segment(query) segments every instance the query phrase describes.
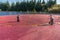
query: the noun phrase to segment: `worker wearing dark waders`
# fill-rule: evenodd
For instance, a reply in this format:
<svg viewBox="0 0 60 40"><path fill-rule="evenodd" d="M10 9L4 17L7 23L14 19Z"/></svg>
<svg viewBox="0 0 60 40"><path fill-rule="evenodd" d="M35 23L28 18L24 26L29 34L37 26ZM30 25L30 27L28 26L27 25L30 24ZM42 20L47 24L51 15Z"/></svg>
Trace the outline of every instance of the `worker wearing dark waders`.
<svg viewBox="0 0 60 40"><path fill-rule="evenodd" d="M19 22L19 15L17 15L17 22Z"/></svg>
<svg viewBox="0 0 60 40"><path fill-rule="evenodd" d="M54 24L54 18L53 20L52 15L50 15L50 20L49 24L52 25Z"/></svg>

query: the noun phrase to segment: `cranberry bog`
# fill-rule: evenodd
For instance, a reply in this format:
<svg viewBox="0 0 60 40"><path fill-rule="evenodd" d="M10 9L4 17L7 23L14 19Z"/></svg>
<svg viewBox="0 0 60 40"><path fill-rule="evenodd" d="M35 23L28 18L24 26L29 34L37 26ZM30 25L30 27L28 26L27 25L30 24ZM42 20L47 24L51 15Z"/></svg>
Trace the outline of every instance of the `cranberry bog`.
<svg viewBox="0 0 60 40"><path fill-rule="evenodd" d="M0 16L0 40L60 40L60 21L59 23L60 19L59 20L60 17L59 15L53 15L54 20L54 24L52 25L50 25L48 24L49 20L49 15L47 14L21 14L20 16L19 14L20 22L17 22L17 15L12 15Z"/></svg>

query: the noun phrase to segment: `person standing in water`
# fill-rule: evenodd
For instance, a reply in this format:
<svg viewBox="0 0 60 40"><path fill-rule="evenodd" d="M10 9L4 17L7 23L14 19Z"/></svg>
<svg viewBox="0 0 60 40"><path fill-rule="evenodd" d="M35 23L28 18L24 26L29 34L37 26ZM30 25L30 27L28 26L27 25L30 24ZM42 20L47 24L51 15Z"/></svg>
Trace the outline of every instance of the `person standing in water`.
<svg viewBox="0 0 60 40"><path fill-rule="evenodd" d="M17 15L17 22L19 22L19 15Z"/></svg>
<svg viewBox="0 0 60 40"><path fill-rule="evenodd" d="M50 15L50 20L49 24L52 25L54 24L54 20L51 14Z"/></svg>

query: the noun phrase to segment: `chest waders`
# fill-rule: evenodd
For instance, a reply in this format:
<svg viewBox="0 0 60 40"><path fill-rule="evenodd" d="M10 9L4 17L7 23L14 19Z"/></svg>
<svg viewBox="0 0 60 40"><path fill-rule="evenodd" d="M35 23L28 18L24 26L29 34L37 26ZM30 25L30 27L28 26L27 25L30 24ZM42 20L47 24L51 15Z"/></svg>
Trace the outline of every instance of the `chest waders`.
<svg viewBox="0 0 60 40"><path fill-rule="evenodd" d="M17 22L19 22L19 16L17 16Z"/></svg>
<svg viewBox="0 0 60 40"><path fill-rule="evenodd" d="M54 24L53 18L51 19L50 20L49 24L52 25Z"/></svg>

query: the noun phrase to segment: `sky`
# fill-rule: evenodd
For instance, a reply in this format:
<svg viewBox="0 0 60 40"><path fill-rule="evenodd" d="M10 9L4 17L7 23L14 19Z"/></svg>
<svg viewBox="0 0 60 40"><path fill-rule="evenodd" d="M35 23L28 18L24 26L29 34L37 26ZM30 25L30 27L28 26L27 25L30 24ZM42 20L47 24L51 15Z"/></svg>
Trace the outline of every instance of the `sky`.
<svg viewBox="0 0 60 40"><path fill-rule="evenodd" d="M20 1L20 2L24 0L0 0L0 2L4 2L9 1L9 3ZM60 4L60 0L57 0L57 4ZM44 0L46 1L48 0Z"/></svg>

